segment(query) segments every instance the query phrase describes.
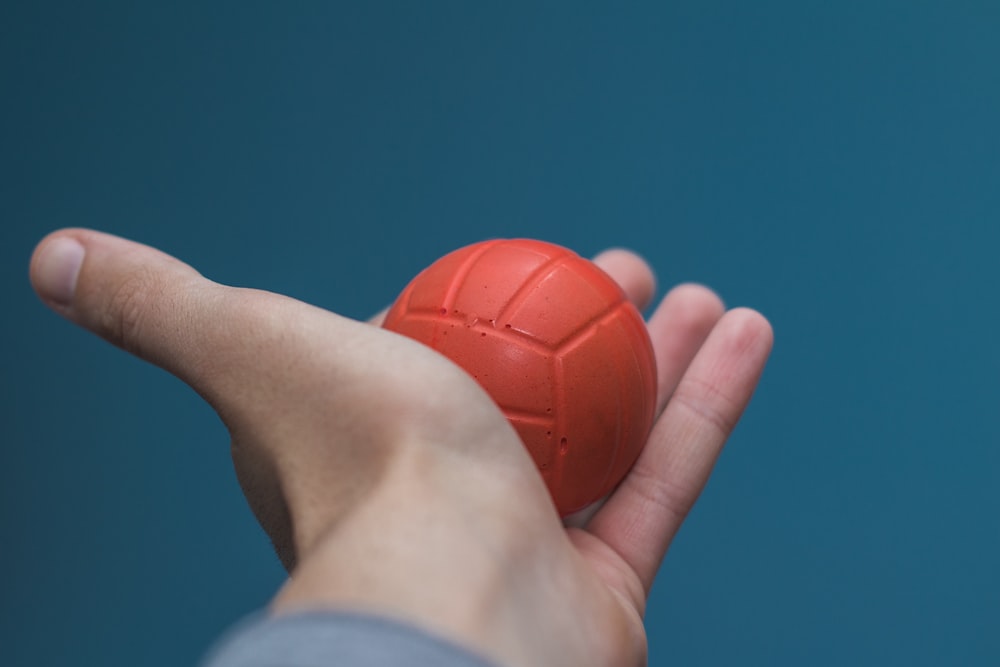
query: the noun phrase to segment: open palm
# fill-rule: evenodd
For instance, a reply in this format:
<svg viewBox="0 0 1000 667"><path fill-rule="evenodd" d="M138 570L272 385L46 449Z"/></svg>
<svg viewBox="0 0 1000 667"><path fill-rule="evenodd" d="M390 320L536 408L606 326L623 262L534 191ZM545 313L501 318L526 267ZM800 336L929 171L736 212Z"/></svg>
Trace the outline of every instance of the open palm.
<svg viewBox="0 0 1000 667"><path fill-rule="evenodd" d="M397 617L470 647L505 665L642 665L647 655L642 616L648 592L666 549L704 485L721 448L749 400L771 348L771 330L763 316L744 308L728 311L709 289L688 284L671 290L647 322L658 364L658 417L646 447L628 476L594 514L569 529L559 520L539 474L499 409L469 376L435 352L403 337L275 294L217 285L186 265L151 248L97 232L77 229L58 232L40 242L31 263L32 280L42 299L63 316L185 380L215 408L231 432L234 463L247 499L292 575L271 606L276 614L316 608L346 608ZM612 250L595 259L641 308L654 292L652 273L637 256Z"/></svg>

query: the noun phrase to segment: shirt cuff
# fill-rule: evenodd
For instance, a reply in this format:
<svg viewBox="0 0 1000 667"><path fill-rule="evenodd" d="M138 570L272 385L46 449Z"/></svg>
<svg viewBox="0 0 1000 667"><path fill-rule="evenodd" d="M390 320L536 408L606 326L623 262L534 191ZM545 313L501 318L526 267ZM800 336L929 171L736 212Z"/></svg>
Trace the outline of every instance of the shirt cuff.
<svg viewBox="0 0 1000 667"><path fill-rule="evenodd" d="M228 632L208 654L202 667L367 667L497 667L490 662L464 648L405 623L380 616L330 610L326 611L309 611L270 616L259 614L247 619Z"/></svg>

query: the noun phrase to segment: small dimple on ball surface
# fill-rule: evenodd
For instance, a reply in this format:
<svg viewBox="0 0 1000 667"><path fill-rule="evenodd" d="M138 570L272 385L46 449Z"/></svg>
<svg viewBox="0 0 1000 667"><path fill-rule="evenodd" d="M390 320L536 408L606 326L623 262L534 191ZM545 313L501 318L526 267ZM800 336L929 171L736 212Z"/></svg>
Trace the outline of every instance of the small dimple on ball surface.
<svg viewBox="0 0 1000 667"><path fill-rule="evenodd" d="M538 466L561 515L577 511L611 491L635 461L651 427L655 403L656 381L652 347L641 317L617 284L594 264L557 245L530 240L486 241L448 253L415 278L388 312L384 327L427 344L473 375L506 414Z"/></svg>

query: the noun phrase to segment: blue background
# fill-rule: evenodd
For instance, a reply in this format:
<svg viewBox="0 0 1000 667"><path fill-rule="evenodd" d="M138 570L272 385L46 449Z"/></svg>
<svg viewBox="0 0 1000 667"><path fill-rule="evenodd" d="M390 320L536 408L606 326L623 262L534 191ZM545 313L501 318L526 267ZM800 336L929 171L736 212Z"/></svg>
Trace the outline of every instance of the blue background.
<svg viewBox="0 0 1000 667"><path fill-rule="evenodd" d="M3 431L0 488L0 660L6 665L174 665L194 663L225 627L266 602L284 575L245 505L229 465L227 434L211 411L182 383L63 322L36 301L26 277L33 244L50 229L77 224L121 234L172 252L216 280L278 291L359 318L388 303L415 272L449 249L486 237L524 235L559 242L588 255L613 244L634 247L650 258L664 286L691 279L713 285L730 304L757 307L773 321L778 341L762 385L699 505L676 541L652 596L648 617L652 665L980 665L1000 663L1000 449L997 435L1000 207L1000 4L993 2L699 2L640 5L429 3L158 3L5 2L0 7L0 285L6 312L0 332Z"/></svg>

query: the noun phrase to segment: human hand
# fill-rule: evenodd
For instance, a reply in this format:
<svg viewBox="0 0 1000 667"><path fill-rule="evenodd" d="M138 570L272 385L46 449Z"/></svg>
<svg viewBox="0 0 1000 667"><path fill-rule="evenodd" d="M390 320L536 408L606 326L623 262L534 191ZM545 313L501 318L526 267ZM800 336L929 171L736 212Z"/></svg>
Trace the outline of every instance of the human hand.
<svg viewBox="0 0 1000 667"><path fill-rule="evenodd" d="M505 665L642 665L647 654L642 615L652 581L670 542L705 483L721 447L753 392L771 346L770 326L759 314L741 308L728 312L708 289L687 285L670 291L648 322L659 368L658 418L644 452L621 485L582 527L564 528L527 453L499 410L471 378L438 354L406 338L274 294L222 286L204 279L192 268L151 248L89 230L63 230L43 239L32 258L31 278L41 298L61 315L185 380L216 409L231 433L234 465L250 504L292 575L271 605L276 614L307 608L350 608L398 617L464 644ZM653 274L635 255L613 250L595 259L641 308L653 296Z"/></svg>

